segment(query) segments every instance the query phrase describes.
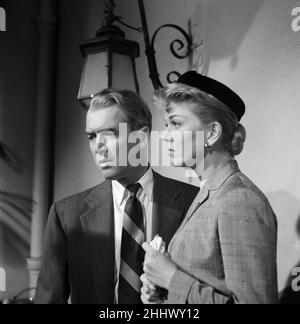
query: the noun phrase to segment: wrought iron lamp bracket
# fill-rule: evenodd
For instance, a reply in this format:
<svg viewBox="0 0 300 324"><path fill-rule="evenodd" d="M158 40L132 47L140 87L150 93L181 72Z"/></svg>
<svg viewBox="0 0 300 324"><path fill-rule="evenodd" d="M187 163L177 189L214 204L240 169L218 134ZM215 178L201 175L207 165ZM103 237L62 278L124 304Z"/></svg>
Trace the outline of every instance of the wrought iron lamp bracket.
<svg viewBox="0 0 300 324"><path fill-rule="evenodd" d="M116 27L112 25L116 22L128 28L144 34L145 48L145 52L147 57L149 70L149 75L155 89L161 88L163 86L160 80L156 59L155 43L158 33L165 28L171 28L177 30L182 35L184 40L177 38L170 43L170 50L173 56L178 59L183 59L188 58L195 48L201 46L202 42L198 44L193 44L193 39L183 28L175 24L165 24L156 29L150 41L150 38L144 4L144 0L138 0L139 7L142 25L142 27L135 27L128 24L123 21L123 17L115 15L114 12L115 5L114 0L106 0L105 2L106 10L104 11L105 15L105 24L97 33L101 32L104 28ZM167 74L167 81L172 83L172 76L180 77L180 73L176 71L172 71ZM186 49L183 54L181 52Z"/></svg>
<svg viewBox="0 0 300 324"><path fill-rule="evenodd" d="M193 50L193 43L192 38L184 29L177 25L173 24L165 24L156 29L156 30L153 35L151 42L151 50L154 54L155 56L155 44L156 38L159 32L164 28L171 28L176 30L180 33L181 33L184 38L185 42L178 38L172 41L169 47L172 54L175 58L180 59L184 59L189 57ZM167 80L170 84L172 81L171 76L174 75L178 78L180 75L180 73L176 71L172 71L167 74ZM186 50L184 54L180 54L181 52L185 47L187 49Z"/></svg>
<svg viewBox="0 0 300 324"><path fill-rule="evenodd" d="M150 73L150 77L152 81L154 88L158 89L162 87L162 84L160 80L156 61L155 50L155 41L158 33L164 28L172 28L178 31L183 37L184 41L180 39L176 39L170 43L170 48L171 52L174 57L178 59L184 59L188 57L192 52L194 48L193 43L193 39L184 29L177 25L173 24L165 24L156 29L150 42L150 40L144 4L144 0L138 0L139 7L145 42L146 48L146 53L148 60L148 64ZM180 76L180 73L176 71L170 71L167 76L167 81L172 83L171 75ZM185 54L179 54L185 47L186 45L186 50Z"/></svg>

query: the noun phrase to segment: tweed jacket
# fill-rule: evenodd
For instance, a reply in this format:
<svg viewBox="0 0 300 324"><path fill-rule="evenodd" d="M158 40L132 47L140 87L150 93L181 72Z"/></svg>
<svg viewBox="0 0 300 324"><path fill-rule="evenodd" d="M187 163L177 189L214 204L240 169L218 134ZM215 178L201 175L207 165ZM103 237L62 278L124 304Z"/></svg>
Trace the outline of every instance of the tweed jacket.
<svg viewBox="0 0 300 324"><path fill-rule="evenodd" d="M167 303L186 304L261 303L268 303L272 304L278 302L276 255L277 239L277 222L273 211L266 197L239 169L236 161L232 160L207 181L195 199L184 220L169 245L169 253L179 268L171 279Z"/></svg>

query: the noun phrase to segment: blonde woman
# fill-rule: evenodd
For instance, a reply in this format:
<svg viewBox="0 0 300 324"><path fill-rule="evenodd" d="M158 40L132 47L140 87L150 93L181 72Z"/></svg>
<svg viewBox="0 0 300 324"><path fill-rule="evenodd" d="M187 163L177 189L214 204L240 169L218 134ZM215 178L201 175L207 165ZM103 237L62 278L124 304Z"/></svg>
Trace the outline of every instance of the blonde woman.
<svg viewBox="0 0 300 324"><path fill-rule="evenodd" d="M273 304L278 302L276 253L277 237L277 225L276 218L265 195L239 169L238 164L234 157L242 152L246 136L246 132L240 121L245 111L245 105L238 95L222 83L191 71L181 76L178 81L156 92L156 101L165 108L166 129L164 139L169 146L168 152L174 166L185 166L191 155L186 156L176 145L173 134L187 131L204 132L204 169L194 167L201 181L201 189L181 225L170 243L167 254L163 254L153 249L150 244L144 243L143 247L146 252L144 266L142 297L144 303L200 304L251 303ZM166 301L161 298L158 287L167 291ZM200 149L192 145L194 150Z"/></svg>

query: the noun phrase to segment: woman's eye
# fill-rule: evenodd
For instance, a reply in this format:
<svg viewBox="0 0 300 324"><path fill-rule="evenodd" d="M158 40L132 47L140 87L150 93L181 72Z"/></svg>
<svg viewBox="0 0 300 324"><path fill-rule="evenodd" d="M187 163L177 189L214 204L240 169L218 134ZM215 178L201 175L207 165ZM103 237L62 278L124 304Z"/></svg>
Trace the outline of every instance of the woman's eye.
<svg viewBox="0 0 300 324"><path fill-rule="evenodd" d="M181 126L182 126L182 124L178 122L174 121L170 121L169 123L165 122L165 128L168 128L169 126L173 126L172 127L177 129L178 128Z"/></svg>
<svg viewBox="0 0 300 324"><path fill-rule="evenodd" d="M173 121L172 124L175 128L179 128L181 125L181 124Z"/></svg>

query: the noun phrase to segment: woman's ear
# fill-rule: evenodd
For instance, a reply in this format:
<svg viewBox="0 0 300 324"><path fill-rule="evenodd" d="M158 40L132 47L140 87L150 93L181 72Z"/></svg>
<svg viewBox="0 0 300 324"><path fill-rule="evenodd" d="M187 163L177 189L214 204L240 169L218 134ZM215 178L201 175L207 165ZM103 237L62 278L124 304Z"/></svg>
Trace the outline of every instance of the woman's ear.
<svg viewBox="0 0 300 324"><path fill-rule="evenodd" d="M214 122L210 124L210 130L208 131L207 138L207 144L211 147L215 145L218 142L222 135L222 127L220 123L218 122Z"/></svg>

